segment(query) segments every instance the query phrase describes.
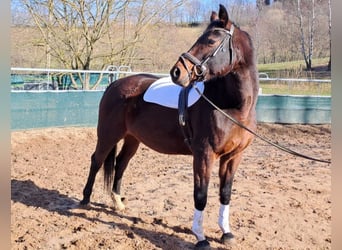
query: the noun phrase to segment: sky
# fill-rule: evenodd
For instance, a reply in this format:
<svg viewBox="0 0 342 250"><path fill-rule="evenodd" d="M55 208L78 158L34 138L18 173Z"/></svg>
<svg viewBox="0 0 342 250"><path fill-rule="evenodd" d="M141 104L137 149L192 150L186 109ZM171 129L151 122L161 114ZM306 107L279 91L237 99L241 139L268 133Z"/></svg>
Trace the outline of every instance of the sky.
<svg viewBox="0 0 342 250"><path fill-rule="evenodd" d="M223 4L227 9L229 13L232 13L232 6L241 4L244 5L251 4L255 4L257 0L189 0L190 2L194 2L200 4L202 11L202 13L200 17L198 16L194 16L194 20L199 21L203 18L204 18L204 10L205 12L206 13L211 13L211 11L215 11L218 12L219 8L219 4ZM11 11L12 23L20 24L21 23L25 23L27 16L22 14L26 12L26 10L20 0L11 0Z"/></svg>

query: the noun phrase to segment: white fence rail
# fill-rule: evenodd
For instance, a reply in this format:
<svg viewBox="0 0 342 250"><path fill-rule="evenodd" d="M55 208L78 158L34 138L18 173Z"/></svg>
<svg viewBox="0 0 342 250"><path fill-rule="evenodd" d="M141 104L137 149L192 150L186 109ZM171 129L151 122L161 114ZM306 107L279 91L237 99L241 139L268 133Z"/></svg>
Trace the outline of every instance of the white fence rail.
<svg viewBox="0 0 342 250"><path fill-rule="evenodd" d="M77 74L78 82L78 88L82 90L82 83L88 76L91 87L98 79L101 83L97 85L97 90L105 89L111 82L127 75L131 75L141 73L148 73L163 77L169 76L168 73L133 72L129 66L121 65L122 66L110 65L104 70L80 70L58 69L34 68L27 68L11 67L11 82L12 90L56 90L73 89L71 80L68 76ZM267 73L259 72L259 79L260 82L287 83L289 90L293 85L293 83L312 83L317 84L319 93L321 90L321 84L327 84L331 83L331 79L287 78L275 78L269 77ZM92 80L90 76L96 76ZM262 93L262 89L260 89L260 93ZM59 77L59 79L55 78Z"/></svg>
<svg viewBox="0 0 342 250"><path fill-rule="evenodd" d="M264 91L263 88L265 88L266 92L270 92L280 94L284 94L307 95L320 95L331 96L331 79L323 79L301 78L274 78L268 77L267 73L260 73L259 76L260 87L259 91L260 95Z"/></svg>
<svg viewBox="0 0 342 250"><path fill-rule="evenodd" d="M148 72L133 72L129 66L121 66L109 65L106 70L80 70L58 69L34 68L29 68L11 67L11 82L12 90L55 90L76 89L72 87L73 81L69 78L72 74L76 80L74 79L78 84L78 89L82 89L82 84L87 78L90 79L90 87L97 81L101 81L96 88L97 90L106 88L108 84L121 77L141 73L150 73ZM161 77L170 75L165 73L153 73L153 74ZM91 76L97 76L92 80ZM62 81L69 81L66 83L62 83Z"/></svg>
<svg viewBox="0 0 342 250"><path fill-rule="evenodd" d="M259 81L271 81L275 82L279 81L288 82L305 82L322 83L331 83L331 79L318 79L300 78L276 78L264 77L260 77L263 73L261 73L260 72L259 77Z"/></svg>

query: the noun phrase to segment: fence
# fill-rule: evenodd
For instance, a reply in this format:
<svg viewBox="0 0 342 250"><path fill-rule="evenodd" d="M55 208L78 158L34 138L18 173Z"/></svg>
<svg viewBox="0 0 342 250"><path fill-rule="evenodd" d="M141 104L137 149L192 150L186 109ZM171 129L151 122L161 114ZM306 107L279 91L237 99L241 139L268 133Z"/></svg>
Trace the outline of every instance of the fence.
<svg viewBox="0 0 342 250"><path fill-rule="evenodd" d="M121 77L132 74L145 73L143 72L133 72L129 66L119 66L111 65L107 67L107 69L102 71L90 70L73 70L51 69L27 68L11 68L11 90L81 90L85 86L93 89L94 90L102 90L106 88L108 84ZM322 95L331 96L331 79L306 79L284 78L270 78L267 73L259 73L260 87L260 92L267 94L274 94L317 95ZM153 73L153 74L161 77L170 75L167 73Z"/></svg>
<svg viewBox="0 0 342 250"><path fill-rule="evenodd" d="M98 115L98 105L103 93L103 88L99 88L97 91L75 90L71 91L67 90L41 90L29 91L15 90L11 91L11 128L14 130L51 127L62 126L96 126ZM258 99L257 108L257 118L259 122L284 123L299 123L322 124L331 122L331 96L270 95L260 94ZM107 74L106 83L102 85L105 87L112 80L110 74L112 74L113 79L121 75L134 74L138 72L124 71L110 71L104 71L95 72L97 74ZM87 72L80 71L79 73L88 74L93 72ZM160 76L164 76L169 74L155 74ZM42 69L35 69L38 71Z"/></svg>
<svg viewBox="0 0 342 250"><path fill-rule="evenodd" d="M267 73L259 73L260 88L261 88L263 93L271 94L281 94L304 95L320 95L331 96L331 79L311 79L289 78L270 78Z"/></svg>
<svg viewBox="0 0 342 250"><path fill-rule="evenodd" d="M106 88L108 84L118 79L127 75L140 73L142 72L133 72L129 66L121 66L109 65L106 70L75 70L55 69L33 68L11 68L11 89L19 91L24 90L79 90L88 84L92 90L102 90ZM159 73L154 73L154 75L161 76L166 76L169 74Z"/></svg>

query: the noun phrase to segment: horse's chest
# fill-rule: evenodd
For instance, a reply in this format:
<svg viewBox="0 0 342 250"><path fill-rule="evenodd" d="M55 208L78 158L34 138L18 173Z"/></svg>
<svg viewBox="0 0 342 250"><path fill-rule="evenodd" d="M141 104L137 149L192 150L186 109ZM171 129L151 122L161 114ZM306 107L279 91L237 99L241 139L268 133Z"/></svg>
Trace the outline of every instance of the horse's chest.
<svg viewBox="0 0 342 250"><path fill-rule="evenodd" d="M218 114L214 116L213 121L211 125L211 130L212 132L210 136L211 137L210 141L212 142L212 146L216 152L220 152L225 153L233 150L241 145L245 137L244 131L238 126L231 121L226 117L222 116L222 114Z"/></svg>

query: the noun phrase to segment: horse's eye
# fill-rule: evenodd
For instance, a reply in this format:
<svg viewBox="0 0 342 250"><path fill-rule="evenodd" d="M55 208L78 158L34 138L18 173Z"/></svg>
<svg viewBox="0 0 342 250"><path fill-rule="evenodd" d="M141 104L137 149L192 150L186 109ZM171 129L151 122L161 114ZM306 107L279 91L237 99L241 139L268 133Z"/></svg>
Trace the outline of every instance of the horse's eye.
<svg viewBox="0 0 342 250"><path fill-rule="evenodd" d="M208 39L208 44L210 45L214 45L215 44L215 40L211 39Z"/></svg>

